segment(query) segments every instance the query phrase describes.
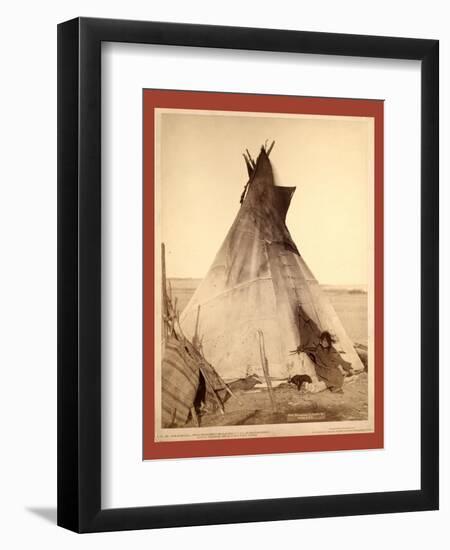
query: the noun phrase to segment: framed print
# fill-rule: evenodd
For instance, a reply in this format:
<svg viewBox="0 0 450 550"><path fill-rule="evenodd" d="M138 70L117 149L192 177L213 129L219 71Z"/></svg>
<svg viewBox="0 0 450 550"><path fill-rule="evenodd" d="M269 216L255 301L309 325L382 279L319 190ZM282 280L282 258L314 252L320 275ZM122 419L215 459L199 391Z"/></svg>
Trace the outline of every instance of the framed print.
<svg viewBox="0 0 450 550"><path fill-rule="evenodd" d="M438 497L438 41L80 18L58 26L58 524L78 532L118 530L437 509Z"/></svg>

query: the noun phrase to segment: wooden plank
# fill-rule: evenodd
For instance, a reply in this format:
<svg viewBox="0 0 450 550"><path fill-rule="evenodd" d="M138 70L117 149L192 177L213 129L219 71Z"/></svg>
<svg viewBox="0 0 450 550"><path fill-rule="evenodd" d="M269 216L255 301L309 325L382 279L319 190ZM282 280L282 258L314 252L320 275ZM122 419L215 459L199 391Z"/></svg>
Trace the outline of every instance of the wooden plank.
<svg viewBox="0 0 450 550"><path fill-rule="evenodd" d="M260 353L261 364L268 389L270 399L272 408L274 412L277 412L277 407L269 374L268 361L265 353L264 336L262 331L258 330Z"/></svg>

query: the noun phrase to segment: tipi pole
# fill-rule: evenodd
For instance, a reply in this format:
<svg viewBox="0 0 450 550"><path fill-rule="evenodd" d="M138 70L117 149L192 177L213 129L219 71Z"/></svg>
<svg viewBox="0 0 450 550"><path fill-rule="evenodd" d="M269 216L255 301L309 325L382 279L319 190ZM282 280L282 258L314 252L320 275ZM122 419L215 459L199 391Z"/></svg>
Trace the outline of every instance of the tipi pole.
<svg viewBox="0 0 450 550"><path fill-rule="evenodd" d="M205 382L210 388L218 405L220 409L222 414L225 414L225 411L223 405L216 392L205 371L201 366L200 370L204 378Z"/></svg>
<svg viewBox="0 0 450 550"><path fill-rule="evenodd" d="M165 254L165 244L161 242L161 252L162 274L162 325L164 333L164 338L165 340L169 333L168 318L168 300L166 282L166 277Z"/></svg>
<svg viewBox="0 0 450 550"><path fill-rule="evenodd" d="M195 406L194 406L190 408L190 410L193 420L195 423L197 427L200 427L200 423L195 409Z"/></svg>
<svg viewBox="0 0 450 550"><path fill-rule="evenodd" d="M193 335L192 342L193 346L200 352L200 343L199 330L200 310L200 305L198 305L197 312L197 316L196 320L194 336Z"/></svg>
<svg viewBox="0 0 450 550"><path fill-rule="evenodd" d="M234 394L228 384L223 381L223 378L222 380L224 384L225 388L225 389L229 394L232 397L236 398L236 401L237 399L239 405L243 406L243 405L242 401L238 398L236 394Z"/></svg>
<svg viewBox="0 0 450 550"><path fill-rule="evenodd" d="M255 162L251 156L247 148L246 151L246 152L248 156L248 158L253 169L256 167L256 163Z"/></svg>
<svg viewBox="0 0 450 550"><path fill-rule="evenodd" d="M275 413L277 408L273 392L273 390L269 374L268 361L265 353L264 336L263 332L260 330L258 330L259 345L260 351L260 355L261 363L268 390L272 408Z"/></svg>
<svg viewBox="0 0 450 550"><path fill-rule="evenodd" d="M275 143L275 140L273 140L272 143L267 151L267 156L269 156L272 150Z"/></svg>

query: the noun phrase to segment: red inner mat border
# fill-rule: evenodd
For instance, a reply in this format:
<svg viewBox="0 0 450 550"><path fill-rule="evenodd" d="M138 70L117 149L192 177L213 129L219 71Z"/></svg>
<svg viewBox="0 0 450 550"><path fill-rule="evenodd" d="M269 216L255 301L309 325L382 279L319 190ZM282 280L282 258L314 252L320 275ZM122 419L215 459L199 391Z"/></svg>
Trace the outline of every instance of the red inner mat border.
<svg viewBox="0 0 450 550"><path fill-rule="evenodd" d="M383 122L384 104L383 100L346 99L250 94L143 89L143 456L144 460L174 458L245 455L384 448L383 360L383 198ZM155 442L154 331L155 316L154 271L155 265L154 188L155 108L259 112L293 114L336 115L374 118L375 135L374 214L375 225L374 298L374 356L375 382L374 386L375 428L373 433L308 435L235 439L159 442Z"/></svg>

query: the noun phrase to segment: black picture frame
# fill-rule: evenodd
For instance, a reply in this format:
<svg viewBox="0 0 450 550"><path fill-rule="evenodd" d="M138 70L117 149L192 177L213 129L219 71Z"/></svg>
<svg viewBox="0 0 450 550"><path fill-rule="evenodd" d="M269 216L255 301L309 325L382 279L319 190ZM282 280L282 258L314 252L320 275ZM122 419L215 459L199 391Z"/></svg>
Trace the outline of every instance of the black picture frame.
<svg viewBox="0 0 450 550"><path fill-rule="evenodd" d="M151 22L78 18L58 25L58 525L77 532L90 532L249 522L431 510L438 509L439 480L438 351L438 235L439 191L438 187L439 91L439 42L435 40L383 37ZM417 60L421 62L421 424L421 490L161 506L101 510L101 139L101 45L103 41L151 44Z"/></svg>

